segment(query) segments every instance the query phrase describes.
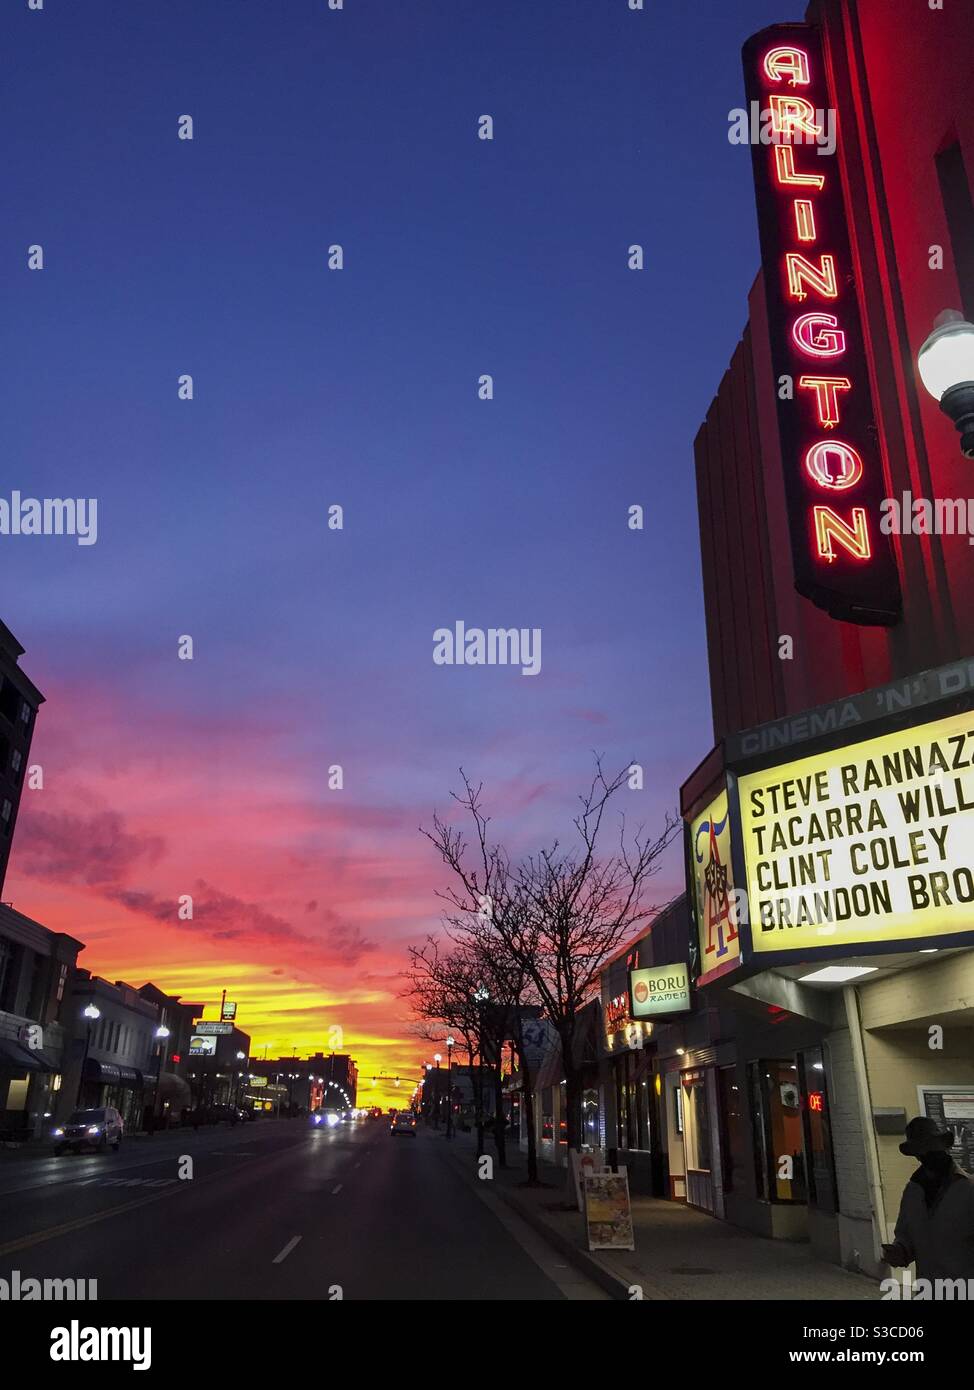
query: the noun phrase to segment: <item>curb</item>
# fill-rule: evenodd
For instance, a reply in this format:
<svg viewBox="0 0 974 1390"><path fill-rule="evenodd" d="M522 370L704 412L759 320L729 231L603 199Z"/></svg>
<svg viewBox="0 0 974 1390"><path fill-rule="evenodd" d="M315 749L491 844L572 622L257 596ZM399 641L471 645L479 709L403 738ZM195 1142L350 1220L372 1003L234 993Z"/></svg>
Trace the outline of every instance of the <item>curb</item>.
<svg viewBox="0 0 974 1390"><path fill-rule="evenodd" d="M521 1201L513 1192L502 1190L500 1194L505 1203L539 1234L543 1236L551 1246L562 1254L581 1272L598 1284L615 1300L629 1302L629 1283L615 1274L594 1257L592 1253L582 1249L549 1225L543 1217L533 1209L530 1204Z"/></svg>
<svg viewBox="0 0 974 1390"><path fill-rule="evenodd" d="M629 1302L630 1282L618 1276L589 1252L580 1248L554 1228L533 1207L508 1188L499 1185L494 1188L498 1197L555 1250L566 1258L576 1269L596 1283L615 1300ZM469 1172L456 1149L447 1149L447 1153L453 1161L453 1165L469 1180Z"/></svg>

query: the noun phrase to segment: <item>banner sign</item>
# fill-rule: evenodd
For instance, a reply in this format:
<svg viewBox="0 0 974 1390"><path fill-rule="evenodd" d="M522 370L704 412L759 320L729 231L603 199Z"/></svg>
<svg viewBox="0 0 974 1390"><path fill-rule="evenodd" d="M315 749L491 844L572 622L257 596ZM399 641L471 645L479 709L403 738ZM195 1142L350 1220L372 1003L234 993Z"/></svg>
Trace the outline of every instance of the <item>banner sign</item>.
<svg viewBox="0 0 974 1390"><path fill-rule="evenodd" d="M813 25L787 24L766 29L750 39L743 50L746 89L751 112L761 112L760 133L750 135L779 427L796 590L835 618L862 624L895 624L901 617L900 582L890 538L880 531L880 505L886 492L869 377L839 165L842 118L853 121L853 113L837 113L829 90L821 38Z"/></svg>
<svg viewBox="0 0 974 1390"><path fill-rule="evenodd" d="M194 1031L199 1034L204 1035L231 1035L233 1032L233 1024L229 1023L203 1020L199 1021L194 1024Z"/></svg>
<svg viewBox="0 0 974 1390"><path fill-rule="evenodd" d="M932 939L974 932L974 713L964 713L740 777L738 788L753 953L791 951L798 953L827 946L836 954L863 944L916 942L925 945Z"/></svg>
<svg viewBox="0 0 974 1390"><path fill-rule="evenodd" d="M216 1057L217 1040L215 1036L194 1034L190 1039L189 1057Z"/></svg>
<svg viewBox="0 0 974 1390"><path fill-rule="evenodd" d="M731 853L731 834L727 792L723 791L703 812L691 821L689 840L690 873L699 941L700 980L715 971L735 964L740 959L740 942L737 928Z"/></svg>

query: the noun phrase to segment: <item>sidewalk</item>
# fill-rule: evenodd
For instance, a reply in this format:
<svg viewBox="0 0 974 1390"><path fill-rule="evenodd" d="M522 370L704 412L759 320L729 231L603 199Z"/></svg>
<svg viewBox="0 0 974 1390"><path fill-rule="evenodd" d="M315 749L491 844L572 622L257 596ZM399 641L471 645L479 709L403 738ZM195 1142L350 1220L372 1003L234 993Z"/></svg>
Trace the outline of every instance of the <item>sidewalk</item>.
<svg viewBox="0 0 974 1390"><path fill-rule="evenodd" d="M874 1280L814 1258L808 1245L763 1238L675 1202L637 1196L631 1202L636 1251L588 1251L582 1212L565 1210L566 1170L539 1163L539 1176L549 1187L534 1190L520 1186L526 1179L526 1155L508 1145L508 1169L495 1168L493 1182L503 1200L568 1259L616 1298L629 1301L631 1286L640 1286L643 1299L684 1301L718 1299L822 1301L848 1300L879 1301L879 1286ZM458 1134L449 1145L452 1161L477 1183L474 1135ZM440 1132L438 1139L444 1149L448 1147Z"/></svg>

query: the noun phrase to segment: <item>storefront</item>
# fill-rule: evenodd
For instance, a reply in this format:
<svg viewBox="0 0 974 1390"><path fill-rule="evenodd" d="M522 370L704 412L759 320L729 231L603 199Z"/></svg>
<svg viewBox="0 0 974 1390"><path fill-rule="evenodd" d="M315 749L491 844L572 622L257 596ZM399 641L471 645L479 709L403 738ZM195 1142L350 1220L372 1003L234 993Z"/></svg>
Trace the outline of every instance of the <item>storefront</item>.
<svg viewBox="0 0 974 1390"><path fill-rule="evenodd" d="M682 1088L688 1189L707 1149L722 1156L714 1212L766 1235L809 1240L821 1255L869 1272L880 1273L880 1245L890 1238L903 1186L915 1166L898 1151L908 1119L926 1113L954 1131L957 1162L974 1167L974 768L974 666L966 688L951 667L901 688L885 688L727 738L716 786L713 760L684 787L689 874L699 943L698 990L734 1017L714 1051L714 1078Z"/></svg>
<svg viewBox="0 0 974 1390"><path fill-rule="evenodd" d="M141 1128L144 1094L144 1080L142 1072L133 1068L101 1062L89 1057L84 1062L82 1073L81 1091L78 1103L78 1108L86 1108L110 1106L118 1110L128 1131L133 1132Z"/></svg>

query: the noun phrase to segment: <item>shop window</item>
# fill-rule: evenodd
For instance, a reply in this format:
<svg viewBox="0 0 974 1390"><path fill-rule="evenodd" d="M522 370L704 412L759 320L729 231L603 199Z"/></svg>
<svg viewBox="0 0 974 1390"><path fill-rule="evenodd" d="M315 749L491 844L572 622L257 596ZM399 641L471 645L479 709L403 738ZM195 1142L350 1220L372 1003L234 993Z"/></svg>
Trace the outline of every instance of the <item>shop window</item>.
<svg viewBox="0 0 974 1390"><path fill-rule="evenodd" d="M553 1087L546 1087L541 1090L541 1124L540 1139L550 1141L554 1139L553 1094Z"/></svg>
<svg viewBox="0 0 974 1390"><path fill-rule="evenodd" d="M687 1169L710 1173L712 1166L712 1139L705 1080L705 1072L685 1073L682 1077L684 1135Z"/></svg>
<svg viewBox="0 0 974 1390"><path fill-rule="evenodd" d="M722 1169L723 1191L735 1191L735 1181L739 1184L749 1161L747 1143L746 1099L743 1087L739 1084L737 1069L733 1065L718 1069L718 1094L720 1121L722 1133Z"/></svg>
<svg viewBox="0 0 974 1390"><path fill-rule="evenodd" d="M748 1064L749 1089L751 1105L758 1195L768 1201L805 1203L806 1197L801 1110L801 1096L797 1064L782 1060L762 1060Z"/></svg>
<svg viewBox="0 0 974 1390"><path fill-rule="evenodd" d="M806 1172L809 1204L824 1212L835 1213L837 1209L836 1190L825 1067L822 1048L813 1048L800 1053L798 1059L804 1129L804 1150L807 1157Z"/></svg>
<svg viewBox="0 0 974 1390"><path fill-rule="evenodd" d="M601 1146L601 1130L599 1096L598 1090L592 1089L587 1089L583 1091L582 1110L582 1126L583 1130L582 1143L596 1149Z"/></svg>
<svg viewBox="0 0 974 1390"><path fill-rule="evenodd" d="M11 1112L20 1112L26 1110L29 1081L29 1077L10 1079L6 1105L6 1109Z"/></svg>

